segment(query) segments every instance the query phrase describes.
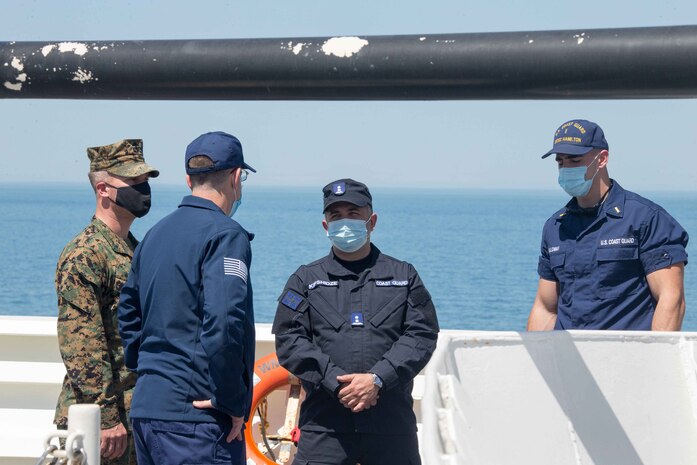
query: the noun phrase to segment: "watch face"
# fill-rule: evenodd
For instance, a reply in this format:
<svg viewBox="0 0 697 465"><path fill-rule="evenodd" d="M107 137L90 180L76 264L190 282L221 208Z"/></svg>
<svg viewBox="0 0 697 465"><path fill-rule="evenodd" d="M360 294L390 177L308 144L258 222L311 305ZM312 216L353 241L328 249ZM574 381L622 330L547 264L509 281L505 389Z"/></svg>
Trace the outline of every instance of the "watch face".
<svg viewBox="0 0 697 465"><path fill-rule="evenodd" d="M373 379L373 383L379 387L382 387L383 384L381 378L380 380L379 376L373 373L372 372Z"/></svg>

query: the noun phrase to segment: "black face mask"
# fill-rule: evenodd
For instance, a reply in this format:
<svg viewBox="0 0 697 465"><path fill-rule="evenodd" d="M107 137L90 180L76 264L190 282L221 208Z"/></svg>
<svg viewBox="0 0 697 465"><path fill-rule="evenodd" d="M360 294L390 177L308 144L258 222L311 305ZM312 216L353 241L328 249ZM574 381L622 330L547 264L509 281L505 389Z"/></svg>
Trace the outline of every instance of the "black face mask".
<svg viewBox="0 0 697 465"><path fill-rule="evenodd" d="M149 184L146 180L145 182L130 186L117 187L109 185L110 187L115 188L117 192L115 201L116 205L120 206L139 218L145 216L148 212L151 206L151 189Z"/></svg>

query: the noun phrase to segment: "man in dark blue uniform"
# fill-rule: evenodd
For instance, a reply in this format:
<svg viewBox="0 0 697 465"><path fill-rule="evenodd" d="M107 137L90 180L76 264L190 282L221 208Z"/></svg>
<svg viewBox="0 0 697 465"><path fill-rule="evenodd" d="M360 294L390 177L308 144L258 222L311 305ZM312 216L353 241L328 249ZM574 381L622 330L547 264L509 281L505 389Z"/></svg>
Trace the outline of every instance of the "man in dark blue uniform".
<svg viewBox="0 0 697 465"><path fill-rule="evenodd" d="M122 289L118 312L119 328L124 345L126 367L139 373L130 410L139 465L173 465L215 463L244 464L246 451L241 430L250 410L255 343L252 291L249 274L251 259L250 242L253 236L231 218L241 203L242 184L251 168L244 161L240 142L228 133L214 132L197 137L187 148L185 159L187 181L193 195L184 197L178 209L157 223L147 234L136 250L128 280Z"/></svg>
<svg viewBox="0 0 697 465"><path fill-rule="evenodd" d="M653 330L680 331L685 309L683 278L687 257L688 234L663 208L636 194L625 190L608 175L609 147L602 130L597 124L584 120L572 120L563 124L555 133L553 147L543 158L555 153L559 169L559 184L573 199L547 221L543 229L538 271L540 277L537 294L528 322L528 330L578 329Z"/></svg>
<svg viewBox="0 0 697 465"><path fill-rule="evenodd" d="M324 186L324 227L333 246L328 256L299 268L289 279L280 297L273 328L279 362L302 381L307 396L301 407L300 422L301 436L294 464L369 465L402 464L420 464L412 396L413 379L427 363L435 349L439 327L431 297L413 266L383 254L369 241L378 217L372 210L372 197L366 185L350 179L342 179Z"/></svg>

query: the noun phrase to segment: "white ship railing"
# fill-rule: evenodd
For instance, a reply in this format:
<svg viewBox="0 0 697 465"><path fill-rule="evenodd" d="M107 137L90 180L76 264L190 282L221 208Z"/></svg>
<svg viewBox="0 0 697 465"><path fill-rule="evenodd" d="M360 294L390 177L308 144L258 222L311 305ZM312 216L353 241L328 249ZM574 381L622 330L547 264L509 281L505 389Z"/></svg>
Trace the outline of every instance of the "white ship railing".
<svg viewBox="0 0 697 465"><path fill-rule="evenodd" d="M0 465L34 465L42 452L42 441L47 433L54 434L53 417L65 370L58 348L55 317L0 316ZM256 324L256 356L260 358L274 351L274 341L270 324ZM423 376L418 376L415 381L413 395L415 401L414 409L420 422L421 406L420 401L423 390ZM276 406L274 398L270 405L270 412ZM281 418L286 410L278 408Z"/></svg>
<svg viewBox="0 0 697 465"><path fill-rule="evenodd" d="M415 379L414 400L419 427L420 447L424 465L593 465L697 465L697 333L603 332L563 332L541 333L442 331L437 349L423 376ZM42 438L51 431L54 408L65 371L58 351L54 317L0 317L0 465L34 465L42 450ZM270 325L257 325L257 353L260 358L274 350Z"/></svg>
<svg viewBox="0 0 697 465"><path fill-rule="evenodd" d="M422 405L422 455L424 464L465 465L697 465L697 333L606 332L594 331L549 332L548 333L464 332L443 334L434 357L426 370L426 382Z"/></svg>

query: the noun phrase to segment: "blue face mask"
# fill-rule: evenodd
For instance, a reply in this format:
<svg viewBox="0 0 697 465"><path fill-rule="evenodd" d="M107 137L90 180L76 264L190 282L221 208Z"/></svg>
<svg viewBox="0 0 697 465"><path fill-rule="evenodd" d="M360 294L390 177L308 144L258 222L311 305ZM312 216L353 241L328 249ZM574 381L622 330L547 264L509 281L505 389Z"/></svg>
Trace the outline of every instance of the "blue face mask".
<svg viewBox="0 0 697 465"><path fill-rule="evenodd" d="M233 202L231 210L228 216L230 217L234 217L233 216L241 205L242 201L240 196L240 199L238 199ZM233 188L233 192L235 192L234 187Z"/></svg>
<svg viewBox="0 0 697 465"><path fill-rule="evenodd" d="M229 214L230 217L234 217L233 216L236 212L240 206L242 202L241 199L239 199L235 201L234 202L231 209L231 210Z"/></svg>
<svg viewBox="0 0 697 465"><path fill-rule="evenodd" d="M599 156L599 153L589 165L570 168L560 168L559 170L558 183L566 193L573 197L583 197L588 194L594 178L599 171L599 167L590 179L586 180L585 177L588 167L592 165Z"/></svg>
<svg viewBox="0 0 697 465"><path fill-rule="evenodd" d="M327 235L334 246L341 251L348 253L354 252L361 248L367 241L368 235L366 225L370 220L341 219L334 221L328 223Z"/></svg>

